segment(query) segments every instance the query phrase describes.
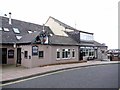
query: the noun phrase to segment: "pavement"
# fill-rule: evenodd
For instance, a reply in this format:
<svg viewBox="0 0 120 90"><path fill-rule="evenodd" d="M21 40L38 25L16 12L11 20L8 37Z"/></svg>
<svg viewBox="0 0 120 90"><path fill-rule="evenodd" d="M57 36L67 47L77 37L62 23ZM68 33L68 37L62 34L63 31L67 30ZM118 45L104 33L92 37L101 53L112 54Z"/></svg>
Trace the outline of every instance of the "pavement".
<svg viewBox="0 0 120 90"><path fill-rule="evenodd" d="M0 78L0 83L1 81L3 85L4 84L6 83L15 81L28 78L31 77L39 75L41 75L54 72L62 70L70 69L74 68L85 67L99 65L114 64L120 63L120 61L103 61L93 60L95 61L90 61L79 63L66 64L54 65L47 66L41 67L30 68L26 68L21 66L16 67L15 65L5 65L1 67L3 68L0 68L1 73L0 76L1 77L3 78Z"/></svg>

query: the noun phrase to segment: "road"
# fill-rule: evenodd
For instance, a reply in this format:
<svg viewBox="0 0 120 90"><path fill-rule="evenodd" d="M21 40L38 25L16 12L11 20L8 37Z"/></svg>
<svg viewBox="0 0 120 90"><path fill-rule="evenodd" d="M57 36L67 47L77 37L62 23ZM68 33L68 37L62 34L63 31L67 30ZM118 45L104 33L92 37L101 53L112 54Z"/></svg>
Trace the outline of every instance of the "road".
<svg viewBox="0 0 120 90"><path fill-rule="evenodd" d="M39 77L32 79L18 82L18 83L7 85L3 86L3 88L118 88L118 64L111 64L109 65L101 65L95 66L83 67L71 70L61 72L43 76L44 77ZM120 67L119 68L120 70Z"/></svg>

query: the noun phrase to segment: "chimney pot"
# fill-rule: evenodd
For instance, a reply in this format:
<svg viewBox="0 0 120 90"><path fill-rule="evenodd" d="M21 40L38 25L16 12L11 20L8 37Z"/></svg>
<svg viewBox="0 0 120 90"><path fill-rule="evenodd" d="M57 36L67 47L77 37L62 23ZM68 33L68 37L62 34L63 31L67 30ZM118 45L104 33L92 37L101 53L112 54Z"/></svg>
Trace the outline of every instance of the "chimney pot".
<svg viewBox="0 0 120 90"><path fill-rule="evenodd" d="M11 14L11 12L8 13Z"/></svg>

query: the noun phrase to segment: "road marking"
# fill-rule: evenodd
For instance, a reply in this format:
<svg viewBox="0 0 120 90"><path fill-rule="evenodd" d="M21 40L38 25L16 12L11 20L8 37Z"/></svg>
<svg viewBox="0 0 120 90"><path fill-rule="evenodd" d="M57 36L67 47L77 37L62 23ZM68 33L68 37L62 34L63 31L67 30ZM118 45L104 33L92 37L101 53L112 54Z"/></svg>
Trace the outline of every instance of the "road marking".
<svg viewBox="0 0 120 90"><path fill-rule="evenodd" d="M86 68L91 68L89 67L73 67L73 68L62 70L49 73L41 75L28 78L16 81L7 83L5 84L0 84L0 87L3 86L14 84L19 83L25 81L32 80L33 79L42 77L51 75L64 72L67 71L71 71L72 70ZM96 66L91 66L94 67Z"/></svg>

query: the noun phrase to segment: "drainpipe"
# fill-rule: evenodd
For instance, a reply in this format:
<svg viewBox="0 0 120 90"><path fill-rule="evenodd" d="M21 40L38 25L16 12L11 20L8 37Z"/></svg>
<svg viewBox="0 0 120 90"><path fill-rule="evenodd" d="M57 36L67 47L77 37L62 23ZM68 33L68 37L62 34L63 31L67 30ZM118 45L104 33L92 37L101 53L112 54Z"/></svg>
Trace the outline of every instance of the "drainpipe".
<svg viewBox="0 0 120 90"><path fill-rule="evenodd" d="M15 42L13 46L14 48L14 53L15 51L14 55L16 67L17 67L17 53L16 44Z"/></svg>

